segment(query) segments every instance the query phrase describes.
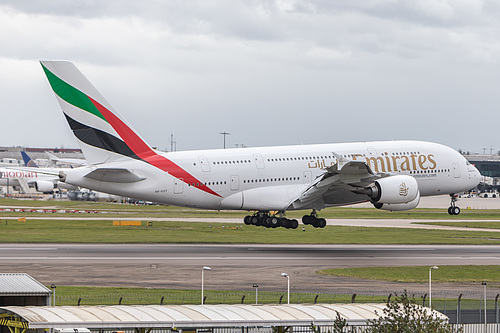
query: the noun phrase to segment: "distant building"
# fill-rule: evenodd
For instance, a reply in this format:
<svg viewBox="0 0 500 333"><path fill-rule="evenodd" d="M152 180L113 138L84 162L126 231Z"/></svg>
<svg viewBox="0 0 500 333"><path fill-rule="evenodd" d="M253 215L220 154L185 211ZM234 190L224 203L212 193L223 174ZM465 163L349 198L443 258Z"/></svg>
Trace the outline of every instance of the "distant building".
<svg viewBox="0 0 500 333"><path fill-rule="evenodd" d="M20 154L21 151L25 151L29 154L32 159L46 159L47 157L45 153L47 151L61 158L84 158L83 154L81 150L77 148L41 148L25 147L20 146L16 147L0 147L0 159L5 158L10 158L23 160Z"/></svg>
<svg viewBox="0 0 500 333"><path fill-rule="evenodd" d="M40 167L46 167L49 163L48 155L44 152L48 152L60 158L73 159L84 159L83 153L80 149L74 148L41 148L23 147L20 146L16 147L0 147L0 164L4 165L25 166L21 155L21 151L25 151Z"/></svg>
<svg viewBox="0 0 500 333"><path fill-rule="evenodd" d="M498 189L500 186L500 155L485 155L476 154L472 155L464 155L465 158L478 169L482 176L484 177L482 182L479 187L480 190L493 189Z"/></svg>
<svg viewBox="0 0 500 333"><path fill-rule="evenodd" d="M465 155L468 161L476 166L476 168L480 171L481 175L494 178L500 178L500 155Z"/></svg>
<svg viewBox="0 0 500 333"><path fill-rule="evenodd" d="M0 273L0 306L43 306L50 305L50 298L52 291L29 275L24 273Z"/></svg>

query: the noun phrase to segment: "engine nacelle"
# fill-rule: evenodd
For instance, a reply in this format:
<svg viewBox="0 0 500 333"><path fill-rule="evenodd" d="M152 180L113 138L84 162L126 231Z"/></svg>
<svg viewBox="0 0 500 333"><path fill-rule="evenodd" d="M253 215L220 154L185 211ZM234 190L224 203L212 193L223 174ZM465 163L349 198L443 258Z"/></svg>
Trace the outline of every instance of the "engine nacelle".
<svg viewBox="0 0 500 333"><path fill-rule="evenodd" d="M417 181L413 177L405 175L398 175L379 179L374 184L370 189L369 195L373 203L396 204L406 204L415 201L416 198L420 196Z"/></svg>
<svg viewBox="0 0 500 333"><path fill-rule="evenodd" d="M53 193L54 187L54 183L49 181L36 181L35 183L35 187L36 191L44 193Z"/></svg>
<svg viewBox="0 0 500 333"><path fill-rule="evenodd" d="M410 210L415 208L418 206L420 199L420 195L419 192L417 196L414 200L407 203L392 204L390 203L373 203L374 207L378 209L384 210L395 211L401 211Z"/></svg>

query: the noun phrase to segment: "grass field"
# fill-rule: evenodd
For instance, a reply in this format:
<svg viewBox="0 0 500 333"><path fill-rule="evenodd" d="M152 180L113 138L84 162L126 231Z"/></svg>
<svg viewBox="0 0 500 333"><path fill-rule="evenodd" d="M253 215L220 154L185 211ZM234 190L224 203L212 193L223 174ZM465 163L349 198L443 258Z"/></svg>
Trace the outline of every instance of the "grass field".
<svg viewBox="0 0 500 333"><path fill-rule="evenodd" d="M25 223L14 220L0 220L0 243L10 243L14 242L23 243L197 243L236 244L240 243L257 244L475 244L500 244L500 234L477 231L432 230L420 229L355 227L345 226L328 226L323 229L317 229L310 226L293 230L281 228L272 229L241 224L225 226L219 223L177 222L164 222L154 221L152 227L147 227L144 221L141 226L113 226L113 222L109 220L93 220L89 221L81 220L35 220L28 217Z"/></svg>
<svg viewBox="0 0 500 333"><path fill-rule="evenodd" d="M346 277L388 281L410 283L428 283L429 275L429 266L406 266L404 267L365 267L329 269L317 271L318 274ZM458 265L456 266L441 266L432 272L432 280L437 283L441 282L464 283L480 283L485 280L491 286L496 286L500 285L500 266L496 265L484 265L480 266L472 265Z"/></svg>
<svg viewBox="0 0 500 333"><path fill-rule="evenodd" d="M417 222L417 224L438 225L442 226L459 227L465 228L470 227L476 228L493 229L500 229L500 222L492 222L486 221L476 222L470 223L472 222L455 222L449 221L451 222Z"/></svg>
<svg viewBox="0 0 500 333"><path fill-rule="evenodd" d="M316 229L311 226L301 226L295 230L280 228L275 229L237 224L223 226L219 223L171 222L154 221L151 227L146 227L148 217L195 218L242 218L249 212L231 211L209 211L167 206L148 205L144 206L89 202L0 199L0 206L14 209L16 207L41 207L59 210L88 210L101 212L96 214L74 213L54 213L6 211L0 212L0 242L43 243L213 243L324 244L500 244L500 234L477 231L467 231L356 227L342 226L328 226L323 229ZM451 216L443 209L417 209L405 212L390 212L367 208L358 208L344 207L321 210L321 216L326 218L413 219L458 219ZM474 227L499 228L500 222L488 221L499 218L500 210L463 210L457 218L485 220L482 222L474 222ZM108 220L83 221L74 218L88 216L94 218L104 217L109 218L142 220L142 227L116 227ZM461 226L471 225L471 222L435 222L442 225ZM308 211L289 212L288 217L299 218ZM19 222L15 219L5 218L26 217L27 222ZM45 217L43 220L30 219L30 217ZM50 219L57 216L66 218L63 220Z"/></svg>
<svg viewBox="0 0 500 333"><path fill-rule="evenodd" d="M214 217L243 218L249 212L239 211L216 211L193 209L172 206L152 205L130 205L110 203L67 201L50 200L46 201L38 200L21 200L0 198L0 206L11 208L22 207L83 210L99 211L110 217L120 216L129 218L146 216L163 217ZM463 210L459 216L450 216L445 209L418 208L410 211L398 212L392 212L368 208L338 207L325 209L320 212L320 216L326 218L353 219L361 219L365 218L374 219L433 219L454 221L467 219L500 220L500 210L469 209ZM54 213L46 213L6 212L0 211L0 217L11 216L17 217L26 216L68 216L68 214ZM300 218L311 211L291 211L286 215L291 218Z"/></svg>

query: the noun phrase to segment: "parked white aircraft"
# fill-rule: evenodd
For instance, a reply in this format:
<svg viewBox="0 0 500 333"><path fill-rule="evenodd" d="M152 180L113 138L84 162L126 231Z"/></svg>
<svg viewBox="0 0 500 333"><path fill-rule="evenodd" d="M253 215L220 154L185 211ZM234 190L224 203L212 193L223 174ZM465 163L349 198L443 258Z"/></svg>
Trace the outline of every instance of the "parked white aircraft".
<svg viewBox="0 0 500 333"><path fill-rule="evenodd" d="M12 186L16 190L22 190L26 193L30 187L35 187L36 191L47 193L52 193L56 185L59 181L58 175L49 174L42 172L35 171L36 168L9 167L7 168L0 168L0 186Z"/></svg>
<svg viewBox="0 0 500 333"><path fill-rule="evenodd" d="M21 190L26 193L27 193L29 189L34 187L37 192L41 192L46 194L53 193L54 189L59 188L73 190L77 190L78 187L64 183L59 180L59 171L64 170L65 169L47 168L40 168L25 151L20 151L26 167L10 167L0 168L0 186L11 186L16 190Z"/></svg>
<svg viewBox="0 0 500 333"><path fill-rule="evenodd" d="M245 218L245 223L250 224L296 228L299 222L282 217L287 210L311 209L312 213L302 218L302 223L324 228L326 221L316 215L322 208L371 201L376 208L390 210L406 210L416 208L421 196L449 194L451 198L450 214L460 214L454 194L476 187L480 180L479 171L456 151L440 144L411 141L370 142L195 151L160 153L155 151L134 131L72 63L61 61L41 61L42 66L66 118L90 165L60 172L60 179L67 183L103 192L150 201L182 206L218 210L226 209L256 211Z"/></svg>

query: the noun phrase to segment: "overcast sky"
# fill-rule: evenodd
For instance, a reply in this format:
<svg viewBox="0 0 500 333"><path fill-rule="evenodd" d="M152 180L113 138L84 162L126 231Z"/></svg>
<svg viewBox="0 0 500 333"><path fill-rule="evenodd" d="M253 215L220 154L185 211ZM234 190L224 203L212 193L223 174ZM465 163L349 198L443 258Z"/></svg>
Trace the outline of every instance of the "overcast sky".
<svg viewBox="0 0 500 333"><path fill-rule="evenodd" d="M152 146L169 150L171 133L175 136L178 150L222 148L223 138L220 132L228 132L227 145L259 146L402 139L414 139L439 142L468 152L500 151L500 2L468 0L361 0L278 1L226 0L209 1L49 0L0 0L0 90L2 113L1 146L78 147L37 60L72 60L105 97Z"/></svg>

